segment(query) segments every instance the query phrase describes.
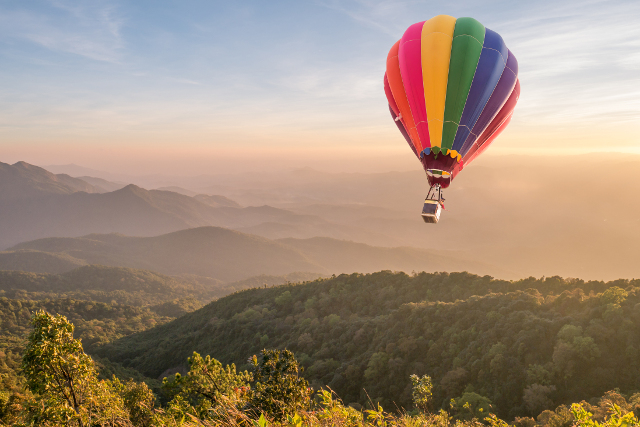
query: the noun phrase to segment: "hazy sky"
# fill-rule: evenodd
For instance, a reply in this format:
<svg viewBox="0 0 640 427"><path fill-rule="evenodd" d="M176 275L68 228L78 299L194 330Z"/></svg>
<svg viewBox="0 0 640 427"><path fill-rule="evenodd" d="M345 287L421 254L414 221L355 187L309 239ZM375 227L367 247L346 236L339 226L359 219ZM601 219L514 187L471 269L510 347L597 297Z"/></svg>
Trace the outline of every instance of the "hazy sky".
<svg viewBox="0 0 640 427"><path fill-rule="evenodd" d="M522 93L511 127L498 139L487 155L510 153L563 154L596 151L640 152L640 1L559 0L547 1L384 1L372 0L264 1L56 0L0 1L0 162L24 160L41 165L71 163L122 171L161 171L196 173L234 167L240 163L254 167L310 165L348 169L419 167L390 119L382 86L387 51L409 25L436 15L471 16L501 34L519 62Z"/></svg>

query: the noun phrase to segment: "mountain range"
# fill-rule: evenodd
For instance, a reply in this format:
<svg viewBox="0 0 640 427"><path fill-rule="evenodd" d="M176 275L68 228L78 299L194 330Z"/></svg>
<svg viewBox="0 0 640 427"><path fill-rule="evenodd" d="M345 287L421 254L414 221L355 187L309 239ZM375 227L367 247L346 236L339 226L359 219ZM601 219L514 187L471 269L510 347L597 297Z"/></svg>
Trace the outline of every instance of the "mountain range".
<svg viewBox="0 0 640 427"><path fill-rule="evenodd" d="M323 237L387 248L410 247L428 249L434 254L452 254L481 265L498 267L502 278L513 279L530 276L555 275L604 280L640 277L640 268L635 261L640 254L640 200L633 196L640 191L640 157L596 154L587 156L574 156L570 163L560 156L533 157L519 156L499 156L482 159L464 170L446 192L446 209L440 222L434 226L423 224L418 216L425 191L425 180L420 171L370 173L329 173L305 169L281 172L189 177L157 177L160 189L146 189L118 180L94 179L86 175L92 171L73 169L82 179L62 174L56 175L23 162L12 165L0 164L0 251L26 241L50 237L79 237L91 234L121 233L130 236L151 237L191 228L213 226L231 229L273 240ZM68 269L75 261L47 254L51 262L65 261ZM615 175L602 172L601 164L615 164Z"/></svg>
<svg viewBox="0 0 640 427"><path fill-rule="evenodd" d="M121 233L134 236L154 236L177 230L210 225L236 229L269 237L311 237L319 235L386 245L401 243L383 234L365 230L353 225L338 225L310 213L298 213L265 205L244 207L229 198L219 195L198 194L191 196L168 190L148 190L130 184L109 193L105 188L110 189L121 185L103 180L84 177L87 181L62 174L55 175L39 167L20 162L13 165L0 163L0 250L18 243L46 237L76 237L92 233Z"/></svg>

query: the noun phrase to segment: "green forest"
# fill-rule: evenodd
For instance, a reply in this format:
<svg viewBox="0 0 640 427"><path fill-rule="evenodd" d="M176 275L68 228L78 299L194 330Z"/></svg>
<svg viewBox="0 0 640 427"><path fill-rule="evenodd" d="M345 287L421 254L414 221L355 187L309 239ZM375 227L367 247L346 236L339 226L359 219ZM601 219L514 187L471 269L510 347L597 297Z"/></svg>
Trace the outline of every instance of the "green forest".
<svg viewBox="0 0 640 427"><path fill-rule="evenodd" d="M387 407L409 407L411 402L410 375L430 375L438 386L434 390L434 406L445 409L451 400L471 391L487 398L501 417L534 416L541 411L561 404L600 396L608 390L618 388L626 393L633 393L640 383L637 352L640 347L640 281L586 282L555 277L508 282L464 273L422 273L412 276L402 273L381 272L367 275L353 274L294 285L248 290L223 298L172 322L99 348L95 353L155 378L168 368L185 369L185 361L192 351L211 355L224 363L235 363L242 369L247 368L246 357L265 347L293 350L305 369L305 376L314 387L329 386L348 403L363 404L370 398Z"/></svg>
<svg viewBox="0 0 640 427"><path fill-rule="evenodd" d="M252 424L333 425L446 425L460 423L528 426L597 425L581 423L625 422L640 414L640 372L637 365L640 340L640 281L588 282L557 277L506 281L464 273L397 273L351 274L299 283L270 286L266 277L249 280L243 286L260 285L202 305L209 290L200 283L141 271L90 266L60 276L0 271L0 331L3 419L7 425L59 425L61 414L37 415L33 408L46 399L59 399L42 388L26 368L26 354L33 350L34 313L66 330L67 349L86 365L81 370L104 399L124 402L115 423L79 424L85 412L71 408L66 425L219 425L222 416L224 423Z"/></svg>
<svg viewBox="0 0 640 427"><path fill-rule="evenodd" d="M261 275L235 283L223 284L216 280L192 275L188 276L172 277L145 270L89 265L61 274L42 274L19 271L0 270L0 373L13 377L19 365L31 314L39 310L64 315L75 324L76 336L82 340L86 349L91 351L99 346L127 335L142 331L167 322L199 308L213 299L236 290L251 287L279 284L306 277L306 274L292 274L284 276ZM101 359L102 366L109 372L120 369L107 359ZM160 383L151 381L154 386Z"/></svg>

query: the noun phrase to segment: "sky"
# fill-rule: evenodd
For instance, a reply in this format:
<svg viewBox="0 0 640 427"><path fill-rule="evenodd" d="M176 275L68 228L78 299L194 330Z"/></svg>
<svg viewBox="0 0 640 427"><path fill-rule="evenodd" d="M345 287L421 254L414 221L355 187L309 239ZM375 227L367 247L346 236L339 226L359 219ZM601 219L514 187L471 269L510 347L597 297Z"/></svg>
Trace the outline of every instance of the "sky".
<svg viewBox="0 0 640 427"><path fill-rule="evenodd" d="M0 1L0 162L11 163L21 160L40 165L74 164L126 173L170 173L193 174L311 166L329 170L353 171L390 170L420 167L390 119L382 84L387 52L408 26L436 15L471 16L498 33L518 59L522 92L512 123L485 155L490 156L509 154L566 155L599 152L640 153L640 4L637 0L449 1L322 0L264 1L58 0Z"/></svg>

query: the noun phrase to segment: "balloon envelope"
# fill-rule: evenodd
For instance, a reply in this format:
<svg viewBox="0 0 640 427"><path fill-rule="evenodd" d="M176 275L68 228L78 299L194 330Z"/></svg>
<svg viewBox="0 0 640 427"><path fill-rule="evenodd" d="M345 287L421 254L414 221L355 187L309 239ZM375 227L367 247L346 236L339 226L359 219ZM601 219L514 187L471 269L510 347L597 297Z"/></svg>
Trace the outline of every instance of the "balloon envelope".
<svg viewBox="0 0 640 427"><path fill-rule="evenodd" d="M507 48L501 36L472 18L456 18L445 15L439 15L429 20L411 25L399 41L393 45L388 54L384 86L391 114L401 132L424 167L431 185L439 184L446 188L453 178L468 164L485 150L509 123L520 93L517 59Z"/></svg>

